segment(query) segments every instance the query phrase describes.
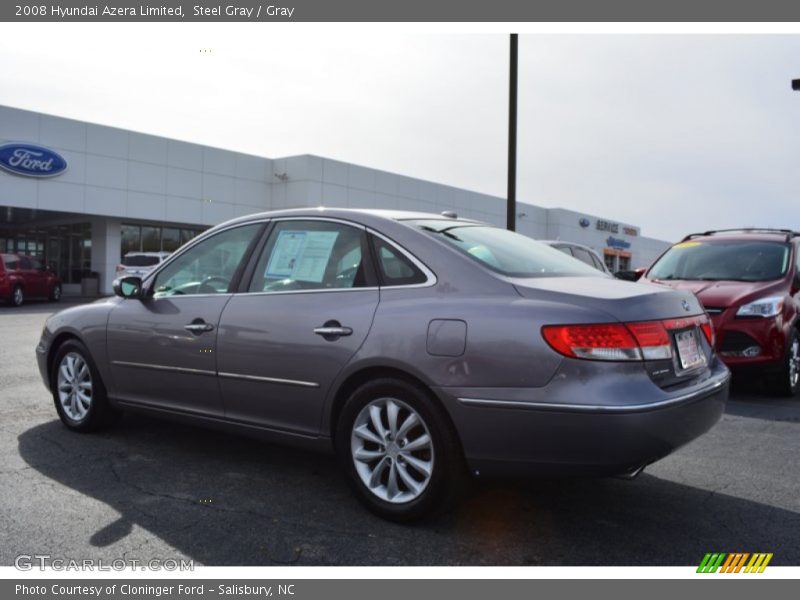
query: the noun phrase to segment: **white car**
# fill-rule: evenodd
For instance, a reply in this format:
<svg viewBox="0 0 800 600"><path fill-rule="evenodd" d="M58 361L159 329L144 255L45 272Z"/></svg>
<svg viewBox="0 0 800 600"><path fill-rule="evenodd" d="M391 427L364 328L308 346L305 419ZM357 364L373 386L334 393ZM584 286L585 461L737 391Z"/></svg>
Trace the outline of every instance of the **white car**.
<svg viewBox="0 0 800 600"><path fill-rule="evenodd" d="M121 263L116 266L116 277L130 276L143 277L165 260L172 253L166 252L128 252L123 258Z"/></svg>

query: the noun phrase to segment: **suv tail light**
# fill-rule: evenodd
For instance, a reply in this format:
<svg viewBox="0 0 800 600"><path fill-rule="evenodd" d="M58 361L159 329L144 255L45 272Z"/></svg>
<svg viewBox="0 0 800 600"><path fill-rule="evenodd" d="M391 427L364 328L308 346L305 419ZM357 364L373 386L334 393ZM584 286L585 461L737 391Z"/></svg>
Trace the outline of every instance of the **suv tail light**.
<svg viewBox="0 0 800 600"><path fill-rule="evenodd" d="M565 325L545 326L541 329L543 337L551 347L562 355L573 358L614 361L634 361L670 359L673 354L670 331L699 327L710 346L714 346L714 336L713 327L706 314L692 317L655 321L578 325Z"/></svg>

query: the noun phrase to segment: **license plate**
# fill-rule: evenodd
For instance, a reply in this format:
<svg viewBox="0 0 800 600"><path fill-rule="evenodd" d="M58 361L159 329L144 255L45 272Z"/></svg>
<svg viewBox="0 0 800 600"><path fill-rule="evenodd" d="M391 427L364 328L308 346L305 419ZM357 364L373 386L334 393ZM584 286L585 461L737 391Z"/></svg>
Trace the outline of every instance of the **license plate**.
<svg viewBox="0 0 800 600"><path fill-rule="evenodd" d="M676 343L681 366L684 370L693 368L706 363L706 360L698 345L694 330L688 330L676 334Z"/></svg>

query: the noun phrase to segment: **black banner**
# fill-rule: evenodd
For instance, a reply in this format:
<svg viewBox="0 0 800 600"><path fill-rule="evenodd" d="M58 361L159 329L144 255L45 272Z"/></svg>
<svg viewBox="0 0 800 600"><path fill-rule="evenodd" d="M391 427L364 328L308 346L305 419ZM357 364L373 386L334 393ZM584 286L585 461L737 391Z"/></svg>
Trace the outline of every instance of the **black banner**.
<svg viewBox="0 0 800 600"><path fill-rule="evenodd" d="M556 1L484 0L406 0L394 3L371 0L286 0L272 3L268 1L236 0L232 2L163 0L114 0L103 2L72 0L44 0L37 2L25 0L0 3L0 21L101 21L105 22L136 21L206 22L215 21L315 22L752 22L800 21L800 3L784 0L763 0L756 2L741 0L674 0L670 2L647 2L640 0L562 0Z"/></svg>
<svg viewBox="0 0 800 600"><path fill-rule="evenodd" d="M361 579L307 580L233 580L151 579L129 580L117 579L5 580L0 583L0 596L6 600L82 600L94 598L102 600L160 600L235 599L331 600L361 598L379 598L383 600L407 600L411 598L457 598L461 600L485 600L490 597L506 600L527 600L538 597L603 598L607 597L646 598L650 600L671 600L686 596L724 597L728 600L735 600L771 594L775 597L789 597L790 590L795 592L796 582L790 580L764 579L759 580L717 576L715 581L690 579L664 580L547 580L525 579L497 580L427 580L419 579L365 580Z"/></svg>

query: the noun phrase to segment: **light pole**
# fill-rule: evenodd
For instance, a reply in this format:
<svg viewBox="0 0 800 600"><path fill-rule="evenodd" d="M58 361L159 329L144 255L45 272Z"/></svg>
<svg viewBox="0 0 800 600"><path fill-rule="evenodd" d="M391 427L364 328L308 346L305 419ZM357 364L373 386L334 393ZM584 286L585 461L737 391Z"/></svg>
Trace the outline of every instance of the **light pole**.
<svg viewBox="0 0 800 600"><path fill-rule="evenodd" d="M509 88L509 122L508 145L508 173L507 196L507 230L515 231L516 219L516 173L517 129L517 101L518 57L518 34L510 34L510 65Z"/></svg>

